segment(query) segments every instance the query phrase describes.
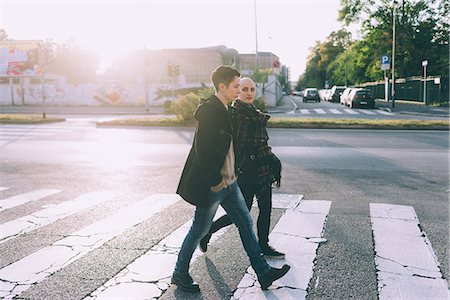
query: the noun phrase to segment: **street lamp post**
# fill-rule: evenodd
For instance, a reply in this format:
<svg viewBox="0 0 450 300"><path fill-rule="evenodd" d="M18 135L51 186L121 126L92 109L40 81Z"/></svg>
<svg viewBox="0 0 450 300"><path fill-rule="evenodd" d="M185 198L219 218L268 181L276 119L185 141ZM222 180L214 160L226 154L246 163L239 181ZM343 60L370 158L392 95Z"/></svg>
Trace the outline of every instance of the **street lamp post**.
<svg viewBox="0 0 450 300"><path fill-rule="evenodd" d="M427 104L426 95L426 85L427 75L426 71L428 63L428 60L424 60L423 62L422 60L422 65L424 68L424 81L423 90L424 88L423 93L423 101L425 105Z"/></svg>
<svg viewBox="0 0 450 300"><path fill-rule="evenodd" d="M254 7L255 25L255 34L256 58L256 70L258 73L259 69L259 62L258 45L258 41L257 24L257 13L256 4L256 0L254 2Z"/></svg>
<svg viewBox="0 0 450 300"><path fill-rule="evenodd" d="M392 86L391 90L392 104L392 108L395 108L395 26L396 20L395 22L396 16L396 8L397 4L396 0L394 0L393 3L393 28L392 51L392 72L391 70L392 76Z"/></svg>

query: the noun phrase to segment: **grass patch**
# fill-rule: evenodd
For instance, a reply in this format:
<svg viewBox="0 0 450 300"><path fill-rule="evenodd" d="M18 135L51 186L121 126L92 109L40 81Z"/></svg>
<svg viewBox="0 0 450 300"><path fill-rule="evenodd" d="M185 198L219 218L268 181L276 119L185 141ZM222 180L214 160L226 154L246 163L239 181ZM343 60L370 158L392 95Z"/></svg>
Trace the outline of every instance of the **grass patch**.
<svg viewBox="0 0 450 300"><path fill-rule="evenodd" d="M346 129L422 129L445 130L449 130L450 123L449 120L407 120L351 119L335 119L313 118L271 118L268 123L267 127L272 128L301 128ZM149 118L127 119L119 119L110 121L98 122L97 126L135 126L176 127L191 127L195 125L195 121L185 121L174 117L172 118Z"/></svg>
<svg viewBox="0 0 450 300"><path fill-rule="evenodd" d="M430 106L435 107L449 107L449 102L447 101L445 102L432 102L430 105Z"/></svg>
<svg viewBox="0 0 450 300"><path fill-rule="evenodd" d="M449 130L450 123L449 120L390 120L368 119L333 119L311 118L273 118L269 120L268 127L277 128L328 128L351 129L426 129Z"/></svg>
<svg viewBox="0 0 450 300"><path fill-rule="evenodd" d="M108 121L97 122L97 126L140 126L169 127L190 127L195 126L195 121L186 121L175 117L161 118L155 118L151 117L151 118L124 119L120 119Z"/></svg>
<svg viewBox="0 0 450 300"><path fill-rule="evenodd" d="M66 120L64 118L60 118L50 117L43 118L42 115L34 115L14 114L0 114L0 123L5 124L43 124L47 123L62 122Z"/></svg>

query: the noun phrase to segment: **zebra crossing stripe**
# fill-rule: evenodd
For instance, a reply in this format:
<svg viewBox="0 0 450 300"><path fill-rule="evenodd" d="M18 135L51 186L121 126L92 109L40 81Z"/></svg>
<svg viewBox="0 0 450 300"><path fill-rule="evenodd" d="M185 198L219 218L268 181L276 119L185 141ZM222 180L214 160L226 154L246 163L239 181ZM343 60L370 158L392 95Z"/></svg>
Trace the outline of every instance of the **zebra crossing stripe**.
<svg viewBox="0 0 450 300"><path fill-rule="evenodd" d="M180 199L178 195L168 195L157 194L148 197L123 209L108 217L71 234L47 247L41 249L1 269L0 270L0 296L7 300L17 296L35 284L40 282L53 273L63 268L122 233L127 229L140 223L166 208Z"/></svg>
<svg viewBox="0 0 450 300"><path fill-rule="evenodd" d="M330 112L333 114L343 114L343 112L339 110L335 109L330 109Z"/></svg>
<svg viewBox="0 0 450 300"><path fill-rule="evenodd" d="M18 195L4 199L0 200L0 211L1 211L17 206L33 201L35 201L54 194L61 192L60 190L52 189L39 189L30 192Z"/></svg>
<svg viewBox="0 0 450 300"><path fill-rule="evenodd" d="M360 113L351 109L343 109L343 111L349 114L358 114Z"/></svg>
<svg viewBox="0 0 450 300"><path fill-rule="evenodd" d="M314 111L318 114L326 114L326 112L322 109L314 109Z"/></svg>
<svg viewBox="0 0 450 300"><path fill-rule="evenodd" d="M9 189L9 187L0 187L0 191L3 191Z"/></svg>
<svg viewBox="0 0 450 300"><path fill-rule="evenodd" d="M298 206L292 210L287 210L276 225L270 235L270 243L277 249L286 253L285 260L268 259L270 265L278 267L285 263L289 264L291 267L290 271L283 277L275 282L268 291L262 291L260 287L253 269L249 267L231 299L235 300L266 299L305 299L307 295L307 288L313 274L314 262L319 243L327 241L322 238L325 222L331 206L331 201L315 200L302 200Z"/></svg>
<svg viewBox="0 0 450 300"><path fill-rule="evenodd" d="M83 300L118 299L131 299L136 300L155 299L161 296L164 291L169 287L171 277L181 245L192 223L192 219L187 222L178 228L143 255L127 266L114 277ZM213 243L231 227L228 226L219 230L211 237L210 244ZM203 253L196 249L192 257L191 264ZM225 211L219 206L215 219L225 214Z"/></svg>
<svg viewBox="0 0 450 300"><path fill-rule="evenodd" d="M375 115L376 113L370 110L363 109L359 109L358 111L363 113L366 114L371 115Z"/></svg>
<svg viewBox="0 0 450 300"><path fill-rule="evenodd" d="M303 114L310 114L310 111L307 109L300 109L300 113Z"/></svg>
<svg viewBox="0 0 450 300"><path fill-rule="evenodd" d="M376 253L375 260L378 282L379 299L406 299L411 300L418 299L450 299L450 293L446 282L441 273L438 261L430 242L425 233L421 228L418 218L412 206L370 203L370 213Z"/></svg>
<svg viewBox="0 0 450 300"><path fill-rule="evenodd" d="M390 116L394 115L394 113L385 111L380 109L376 111L377 113L385 115L390 115Z"/></svg>
<svg viewBox="0 0 450 300"><path fill-rule="evenodd" d="M51 207L41 210L29 215L1 224L0 239L0 243L6 242L8 240L19 235L36 229L68 216L109 200L119 195L118 193L110 192L92 192L76 198L73 200L64 202L53 207Z"/></svg>

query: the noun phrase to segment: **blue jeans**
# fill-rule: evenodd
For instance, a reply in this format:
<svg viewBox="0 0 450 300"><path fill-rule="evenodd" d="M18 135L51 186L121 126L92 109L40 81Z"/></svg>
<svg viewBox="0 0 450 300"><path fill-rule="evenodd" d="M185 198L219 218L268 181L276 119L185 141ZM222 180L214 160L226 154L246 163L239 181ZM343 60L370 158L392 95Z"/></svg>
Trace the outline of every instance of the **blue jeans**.
<svg viewBox="0 0 450 300"><path fill-rule="evenodd" d="M195 213L192 225L183 242L180 250L175 268L176 271L182 273L188 273L190 261L194 252L200 241L208 232L211 226L215 214L220 204L237 227L239 231L240 237L246 252L250 260L251 265L258 276L263 276L271 269L265 260L253 229L253 222L250 213L237 182L234 183L218 192L209 192L209 207L197 207Z"/></svg>

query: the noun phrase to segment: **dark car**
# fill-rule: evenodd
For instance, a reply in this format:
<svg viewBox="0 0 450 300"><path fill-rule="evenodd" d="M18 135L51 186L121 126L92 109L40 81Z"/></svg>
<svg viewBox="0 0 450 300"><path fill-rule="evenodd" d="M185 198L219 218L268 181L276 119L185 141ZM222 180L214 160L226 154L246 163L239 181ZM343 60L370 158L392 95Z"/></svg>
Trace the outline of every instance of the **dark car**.
<svg viewBox="0 0 450 300"><path fill-rule="evenodd" d="M310 100L317 102L321 102L320 101L319 93L317 88L306 88L303 92L303 102L306 102Z"/></svg>
<svg viewBox="0 0 450 300"><path fill-rule="evenodd" d="M362 88L356 88L358 89L353 89L350 93L348 99L348 106L352 108L355 107L361 107L374 108L375 106L375 101L373 96L371 90Z"/></svg>
<svg viewBox="0 0 450 300"><path fill-rule="evenodd" d="M330 102L334 102L339 103L340 101L340 97L342 93L347 87L345 86L334 86L331 88L329 100Z"/></svg>

